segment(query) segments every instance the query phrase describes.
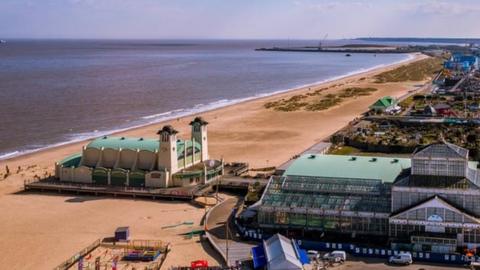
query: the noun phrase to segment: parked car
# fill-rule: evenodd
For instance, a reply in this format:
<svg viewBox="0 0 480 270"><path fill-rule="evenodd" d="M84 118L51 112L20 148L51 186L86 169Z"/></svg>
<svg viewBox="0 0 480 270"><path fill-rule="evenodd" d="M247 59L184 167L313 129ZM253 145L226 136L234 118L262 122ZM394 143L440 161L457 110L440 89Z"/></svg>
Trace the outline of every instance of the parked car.
<svg viewBox="0 0 480 270"><path fill-rule="evenodd" d="M394 264L409 265L413 263L412 257L411 253L407 252L403 252L396 255L390 256L389 259L389 263Z"/></svg>
<svg viewBox="0 0 480 270"><path fill-rule="evenodd" d="M324 260L326 260L337 263L342 263L346 261L346 253L347 252L343 251L336 250L325 254L323 257Z"/></svg>
<svg viewBox="0 0 480 270"><path fill-rule="evenodd" d="M318 251L314 250L308 250L307 253L308 256L311 261L316 260L320 258L320 255Z"/></svg>

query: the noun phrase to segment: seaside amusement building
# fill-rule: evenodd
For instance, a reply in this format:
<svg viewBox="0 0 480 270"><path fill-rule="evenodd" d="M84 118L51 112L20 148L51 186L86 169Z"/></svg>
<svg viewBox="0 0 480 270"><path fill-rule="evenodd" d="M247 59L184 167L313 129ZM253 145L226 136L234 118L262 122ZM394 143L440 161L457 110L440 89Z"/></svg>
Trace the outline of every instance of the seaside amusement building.
<svg viewBox="0 0 480 270"><path fill-rule="evenodd" d="M209 159L208 149L207 122L198 116L191 123L191 140L182 140L177 138L177 131L171 126L165 126L158 131L159 139L116 137L105 136L91 141L88 145L84 146L82 152L69 157L56 164L56 177L61 181L79 183L102 185L163 188L174 187L181 187L208 183L222 174L223 168L223 162Z"/></svg>
<svg viewBox="0 0 480 270"><path fill-rule="evenodd" d="M318 240L320 235L338 240L357 241L364 239L370 242L391 243L392 248L434 252L453 252L460 248L475 248L480 246L480 178L477 168L477 162L468 161L468 150L448 143L431 144L418 151L411 158L326 155L304 155L295 160L282 176L275 176L271 178L259 202L249 208L250 222L252 210L257 214L253 222L266 234L282 231L298 236Z"/></svg>

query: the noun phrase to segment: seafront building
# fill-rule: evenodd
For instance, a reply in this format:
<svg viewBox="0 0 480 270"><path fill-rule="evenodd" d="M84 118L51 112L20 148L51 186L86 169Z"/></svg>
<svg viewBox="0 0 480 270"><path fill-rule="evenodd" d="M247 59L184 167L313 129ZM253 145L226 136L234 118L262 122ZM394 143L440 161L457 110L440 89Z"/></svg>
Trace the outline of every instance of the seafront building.
<svg viewBox="0 0 480 270"><path fill-rule="evenodd" d="M198 116L191 123L191 140L182 140L177 137L178 132L171 126L165 126L157 132L159 139L116 137L105 136L92 141L83 148L82 152L71 156L57 163L55 174L60 181L77 183L101 185L160 188L181 187L208 183L222 174L223 168L223 161L209 159L208 149L207 122Z"/></svg>
<svg viewBox="0 0 480 270"><path fill-rule="evenodd" d="M357 241L366 240L370 243L382 241L391 244L392 248L406 248L417 251L440 252L453 252L460 248L477 248L480 244L480 180L476 162L468 161L468 150L449 143L439 143L430 145L414 153L411 158L374 157L370 156L312 155L304 155L295 160L282 176L273 176L259 202L249 209L257 213L255 223L266 234L282 231L292 235L317 238L321 236Z"/></svg>
<svg viewBox="0 0 480 270"><path fill-rule="evenodd" d="M395 98L388 96L386 96L379 99L369 107L369 109L375 112L384 112L388 113L393 112L397 112L401 110L401 106L398 106L398 102Z"/></svg>
<svg viewBox="0 0 480 270"><path fill-rule="evenodd" d="M478 57L474 56L475 55L454 54L449 60L444 62L444 68L449 69L447 70L463 71L467 72L471 70L472 69L478 69L479 64Z"/></svg>

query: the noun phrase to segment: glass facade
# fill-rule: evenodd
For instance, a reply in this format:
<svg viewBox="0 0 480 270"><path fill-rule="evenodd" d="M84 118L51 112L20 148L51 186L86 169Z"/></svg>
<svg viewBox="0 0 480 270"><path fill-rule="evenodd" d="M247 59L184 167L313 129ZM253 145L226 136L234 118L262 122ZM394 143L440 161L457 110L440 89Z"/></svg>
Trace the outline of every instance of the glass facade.
<svg viewBox="0 0 480 270"><path fill-rule="evenodd" d="M318 177L309 177L285 176L283 177L272 177L262 197L262 203L258 212L257 220L261 227L272 228L298 228L315 231L329 231L345 233L388 235L388 215L390 211L390 187L377 180L359 179L337 179Z"/></svg>
<svg viewBox="0 0 480 270"><path fill-rule="evenodd" d="M290 228L300 228L308 230L331 231L341 233L375 234L382 235L388 235L388 217L381 218L375 217L360 217L338 216L325 215L309 213L294 213L286 211L280 211L272 212L263 210L258 213L258 222L265 227Z"/></svg>
<svg viewBox="0 0 480 270"><path fill-rule="evenodd" d="M412 173L416 175L424 175L447 176L457 176L462 177L466 176L467 165L464 160L457 160L433 159L414 158L412 161Z"/></svg>
<svg viewBox="0 0 480 270"><path fill-rule="evenodd" d="M480 187L478 183L477 170L469 167L467 150L450 144L434 144L415 154L412 160L412 167L408 174L402 174L392 185L377 179L360 179L294 176L272 177L263 195L257 216L260 227L271 228L296 228L304 230L327 231L338 233L355 233L369 235L388 235L392 243L407 243L413 245L415 250L443 251L448 252L453 251L458 246L473 246L480 245L480 208Z"/></svg>
<svg viewBox="0 0 480 270"><path fill-rule="evenodd" d="M408 207L414 205L434 196L440 196L451 204L459 208L463 209L476 216L480 216L480 194L477 195L473 194L467 194L449 193L445 191L444 193L428 191L428 189L417 190L413 189L406 191L403 190L396 192L394 188L394 192L392 194L392 213Z"/></svg>

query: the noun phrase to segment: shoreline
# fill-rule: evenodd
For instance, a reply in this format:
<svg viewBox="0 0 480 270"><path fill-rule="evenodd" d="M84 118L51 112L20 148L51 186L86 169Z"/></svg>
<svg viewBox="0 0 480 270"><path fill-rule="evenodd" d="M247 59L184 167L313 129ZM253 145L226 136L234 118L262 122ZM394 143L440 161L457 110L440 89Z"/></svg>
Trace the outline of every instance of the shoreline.
<svg viewBox="0 0 480 270"><path fill-rule="evenodd" d="M0 164L3 162L12 162L22 158L63 147L81 143L85 143L99 137L115 135L148 127L154 125L156 125L183 118L215 111L229 107L239 105L250 102L265 99L272 98L286 94L298 92L310 88L318 88L339 81L390 68L409 63L424 55L420 53L407 53L405 59L387 64L382 64L374 66L370 68L362 69L308 84L300 85L285 89L256 95L248 97L235 99L231 100L223 99L211 102L205 105L201 104L207 108L204 109L194 110L197 105L192 108L182 108L152 115L143 116L141 119L157 118L155 116L172 115L167 117L162 117L149 122L122 128L112 129L99 132L94 135L89 135L76 139L52 144L35 149L27 150L17 150L6 153L1 153L0 158ZM222 101L227 101L227 104L221 104ZM213 104L220 104L222 105L216 106ZM87 134L95 132L84 132ZM76 136L79 137L78 133Z"/></svg>
<svg viewBox="0 0 480 270"><path fill-rule="evenodd" d="M160 239L174 246L163 267L186 265L199 258L203 258L213 265L221 264L213 250L195 238L185 239L181 235L190 231L190 227L178 227L166 230L158 229L163 226L191 221L199 227L205 210L184 202L135 200L121 198L70 194L36 193L22 192L24 181L54 172L54 162L83 149L83 141L17 157L6 161L0 161L0 176L4 173L7 164L13 173L0 181L0 203L4 209L0 222L0 240L4 244L0 251L4 255L0 259L0 264L18 268L50 269L96 239L110 235L119 226L130 226L133 239ZM272 96L257 99L201 113L208 122L209 150L211 158L224 158L227 162L238 161L247 161L252 169L279 165L314 144L323 140L365 112L369 106L379 98L388 95L398 98L428 81L375 84L374 76L404 64L404 63L381 68L314 86L306 87ZM276 100L323 89L321 95L338 94L346 87L376 87L376 91L367 96L352 97L333 107L320 111L300 111L282 112L265 108L265 103ZM190 134L190 116L176 119L121 132L121 136L140 137L155 137L158 129L165 124L172 124L179 133L179 138L187 138ZM417 54L410 62L428 58ZM25 254L29 254L28 265L24 263ZM46 257L45 250L49 251Z"/></svg>

